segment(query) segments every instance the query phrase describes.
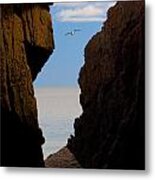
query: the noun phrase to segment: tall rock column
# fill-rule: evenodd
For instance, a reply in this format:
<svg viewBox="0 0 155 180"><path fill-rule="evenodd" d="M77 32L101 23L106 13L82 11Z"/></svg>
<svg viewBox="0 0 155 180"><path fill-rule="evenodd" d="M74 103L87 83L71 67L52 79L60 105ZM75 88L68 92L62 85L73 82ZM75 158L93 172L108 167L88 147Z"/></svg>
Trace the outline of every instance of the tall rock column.
<svg viewBox="0 0 155 180"><path fill-rule="evenodd" d="M82 167L89 168L127 169L145 169L145 147L144 100L144 19L144 1L126 1L124 2L119 2L108 11L108 17L101 31L94 36L88 43L85 49L85 63L80 72L79 83L81 90L80 100L83 110L82 115L76 119L74 124L75 130L75 136L71 137L68 142L68 146L71 151L76 157Z"/></svg>
<svg viewBox="0 0 155 180"><path fill-rule="evenodd" d="M20 166L37 167L44 166L43 156L41 146L45 142L38 124L37 110L32 81L34 80L51 53L54 48L52 26L51 21L51 17L49 13L49 8L47 4L42 5L40 4L13 4L11 5L0 5L0 71L1 81L0 85L1 91L1 137L1 145L2 149L1 158L1 162L2 166Z"/></svg>

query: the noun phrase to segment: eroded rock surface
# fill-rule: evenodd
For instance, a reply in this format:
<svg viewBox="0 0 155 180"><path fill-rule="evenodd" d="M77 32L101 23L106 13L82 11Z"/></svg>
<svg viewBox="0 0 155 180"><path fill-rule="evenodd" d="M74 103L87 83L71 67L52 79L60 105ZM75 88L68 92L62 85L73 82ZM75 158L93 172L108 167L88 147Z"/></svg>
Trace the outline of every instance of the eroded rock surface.
<svg viewBox="0 0 155 180"><path fill-rule="evenodd" d="M39 129L37 113L36 100L34 96L34 92L32 82L36 77L38 73L52 52L54 48L51 18L49 11L48 5L30 4L15 4L13 5L0 5L0 56L1 96L1 127L2 143L1 141L2 151L1 162L3 166L44 166L43 156L41 146L45 142L40 129Z"/></svg>
<svg viewBox="0 0 155 180"><path fill-rule="evenodd" d="M50 157L49 155L45 161L45 167L50 168L79 168L81 167L77 160L76 159L73 153L71 153L69 149L66 147L64 147L57 152L53 154L50 155Z"/></svg>
<svg viewBox="0 0 155 180"><path fill-rule="evenodd" d="M123 169L144 169L144 88L144 1L129 2L118 2L116 6L112 7L108 12L108 18L100 32L98 33L90 40L85 49L85 63L80 72L79 83L81 90L80 100L83 109L83 113L80 117L76 119L74 124L75 130L75 136L69 139L68 143L68 147L78 160L82 167L87 168L100 168Z"/></svg>

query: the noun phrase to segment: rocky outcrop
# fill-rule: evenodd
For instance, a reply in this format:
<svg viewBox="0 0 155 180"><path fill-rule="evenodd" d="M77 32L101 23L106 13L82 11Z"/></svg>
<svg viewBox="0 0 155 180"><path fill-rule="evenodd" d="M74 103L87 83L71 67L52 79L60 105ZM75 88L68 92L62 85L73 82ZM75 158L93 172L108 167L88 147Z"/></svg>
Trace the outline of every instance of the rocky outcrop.
<svg viewBox="0 0 155 180"><path fill-rule="evenodd" d="M144 119L144 1L130 1L128 2L119 2L108 11L108 18L100 32L98 33L90 40L85 49L85 63L81 70L79 78L79 83L81 90L80 100L83 110L82 115L76 119L74 124L75 130L75 135L68 140L68 147L78 160L82 167L87 168L129 169L144 169Z"/></svg>
<svg viewBox="0 0 155 180"><path fill-rule="evenodd" d="M80 165L73 154L70 151L67 147L64 147L56 153L52 154L46 158L48 159L45 160L45 167L50 168L78 168L82 167Z"/></svg>
<svg viewBox="0 0 155 180"><path fill-rule="evenodd" d="M1 95L1 145L2 148L1 161L2 166L30 166L28 167L44 166L43 156L41 146L45 142L40 129L39 130L36 102L32 82L36 77L38 73L52 52L54 48L51 18L47 4L42 5L40 4L16 4L12 5L0 5L0 57Z"/></svg>
<svg viewBox="0 0 155 180"><path fill-rule="evenodd" d="M80 100L83 110L82 115L76 119L74 124L75 130L75 135L70 138L66 147L61 150L57 153L48 157L46 163L46 167L73 167L96 168L127 169L144 169L144 134L144 41L144 1L136 1L134 2L118 2L116 6L112 8L108 11L108 18L101 31L94 36L89 42L85 49L85 63L80 72L79 83L81 90ZM32 83L34 80L54 48L51 20L47 4L15 4L13 5L1 5L0 8L0 71L1 81L0 85L1 89L1 162L2 166L18 166L39 167L44 166L43 156L41 146L45 142L38 124L37 110Z"/></svg>

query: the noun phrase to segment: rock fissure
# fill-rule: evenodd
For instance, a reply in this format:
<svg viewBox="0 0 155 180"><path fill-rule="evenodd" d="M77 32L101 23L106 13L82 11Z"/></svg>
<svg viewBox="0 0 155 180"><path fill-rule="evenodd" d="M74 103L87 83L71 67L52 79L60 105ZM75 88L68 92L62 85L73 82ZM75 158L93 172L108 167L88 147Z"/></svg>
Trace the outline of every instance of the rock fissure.
<svg viewBox="0 0 155 180"><path fill-rule="evenodd" d="M48 157L45 163L47 167L68 167L72 168L76 167L91 168L128 169L145 169L145 163L144 157L145 153L145 147L144 138L145 134L144 127L144 1L139 1L133 2L119 2L108 11L108 17L100 32L93 36L85 48L85 62L80 72L78 81L81 90L80 101L83 111L80 117L75 119L74 125L75 135L70 137L66 146L57 153ZM44 166L43 156L41 146L45 142L38 123L36 100L34 96L33 82L53 51L54 47L53 33L48 4L16 4L14 5L1 5L1 29L0 33L1 44L0 48L1 52L1 62L0 66L1 84L1 100L2 128L2 166L22 166L37 167Z"/></svg>

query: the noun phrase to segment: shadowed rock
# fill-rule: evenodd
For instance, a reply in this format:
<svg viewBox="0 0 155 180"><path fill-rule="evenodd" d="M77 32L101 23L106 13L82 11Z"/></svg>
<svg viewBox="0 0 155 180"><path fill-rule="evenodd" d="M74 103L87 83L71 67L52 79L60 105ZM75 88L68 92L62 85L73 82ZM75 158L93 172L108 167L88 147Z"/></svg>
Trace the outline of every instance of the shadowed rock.
<svg viewBox="0 0 155 180"><path fill-rule="evenodd" d="M80 72L79 83L81 90L80 100L83 110L83 112L81 116L75 120L74 126L76 135L68 140L68 147L78 160L82 167L87 168L129 169L144 169L145 165L144 152L145 152L144 141L145 134L144 129L144 1L119 2L108 11L108 18L100 32L98 33L90 40L85 49L85 63Z"/></svg>
<svg viewBox="0 0 155 180"><path fill-rule="evenodd" d="M47 159L45 161L45 167L52 168L80 168L80 165L73 154L70 151L67 147L64 147L56 153L53 154L47 157Z"/></svg>
<svg viewBox="0 0 155 180"><path fill-rule="evenodd" d="M34 80L54 48L51 18L49 11L48 5L30 4L17 4L11 5L0 5L0 50L1 54L0 58L1 94L1 145L2 149L1 158L1 162L2 166L27 166L29 167L44 166L43 156L41 146L45 142L40 129L39 130L36 102L32 82Z"/></svg>
<svg viewBox="0 0 155 180"><path fill-rule="evenodd" d="M104 24L103 29L90 40L85 49L85 63L81 70L79 78L79 83L81 90L80 101L83 109L83 113L80 117L76 119L74 124L75 130L75 135L68 140L67 146L54 155L48 157L45 163L47 167L73 167L96 168L127 169L145 169L144 152L144 1L137 1L135 2L118 2L116 6L110 9L108 13L108 19ZM0 5L0 50L1 54L0 58L1 94L1 132L2 138L1 142L2 152L2 166L20 166L37 167L44 166L41 145L45 142L38 124L37 111L32 82L34 80L54 48L51 21L47 5L27 4L17 4L13 5Z"/></svg>

